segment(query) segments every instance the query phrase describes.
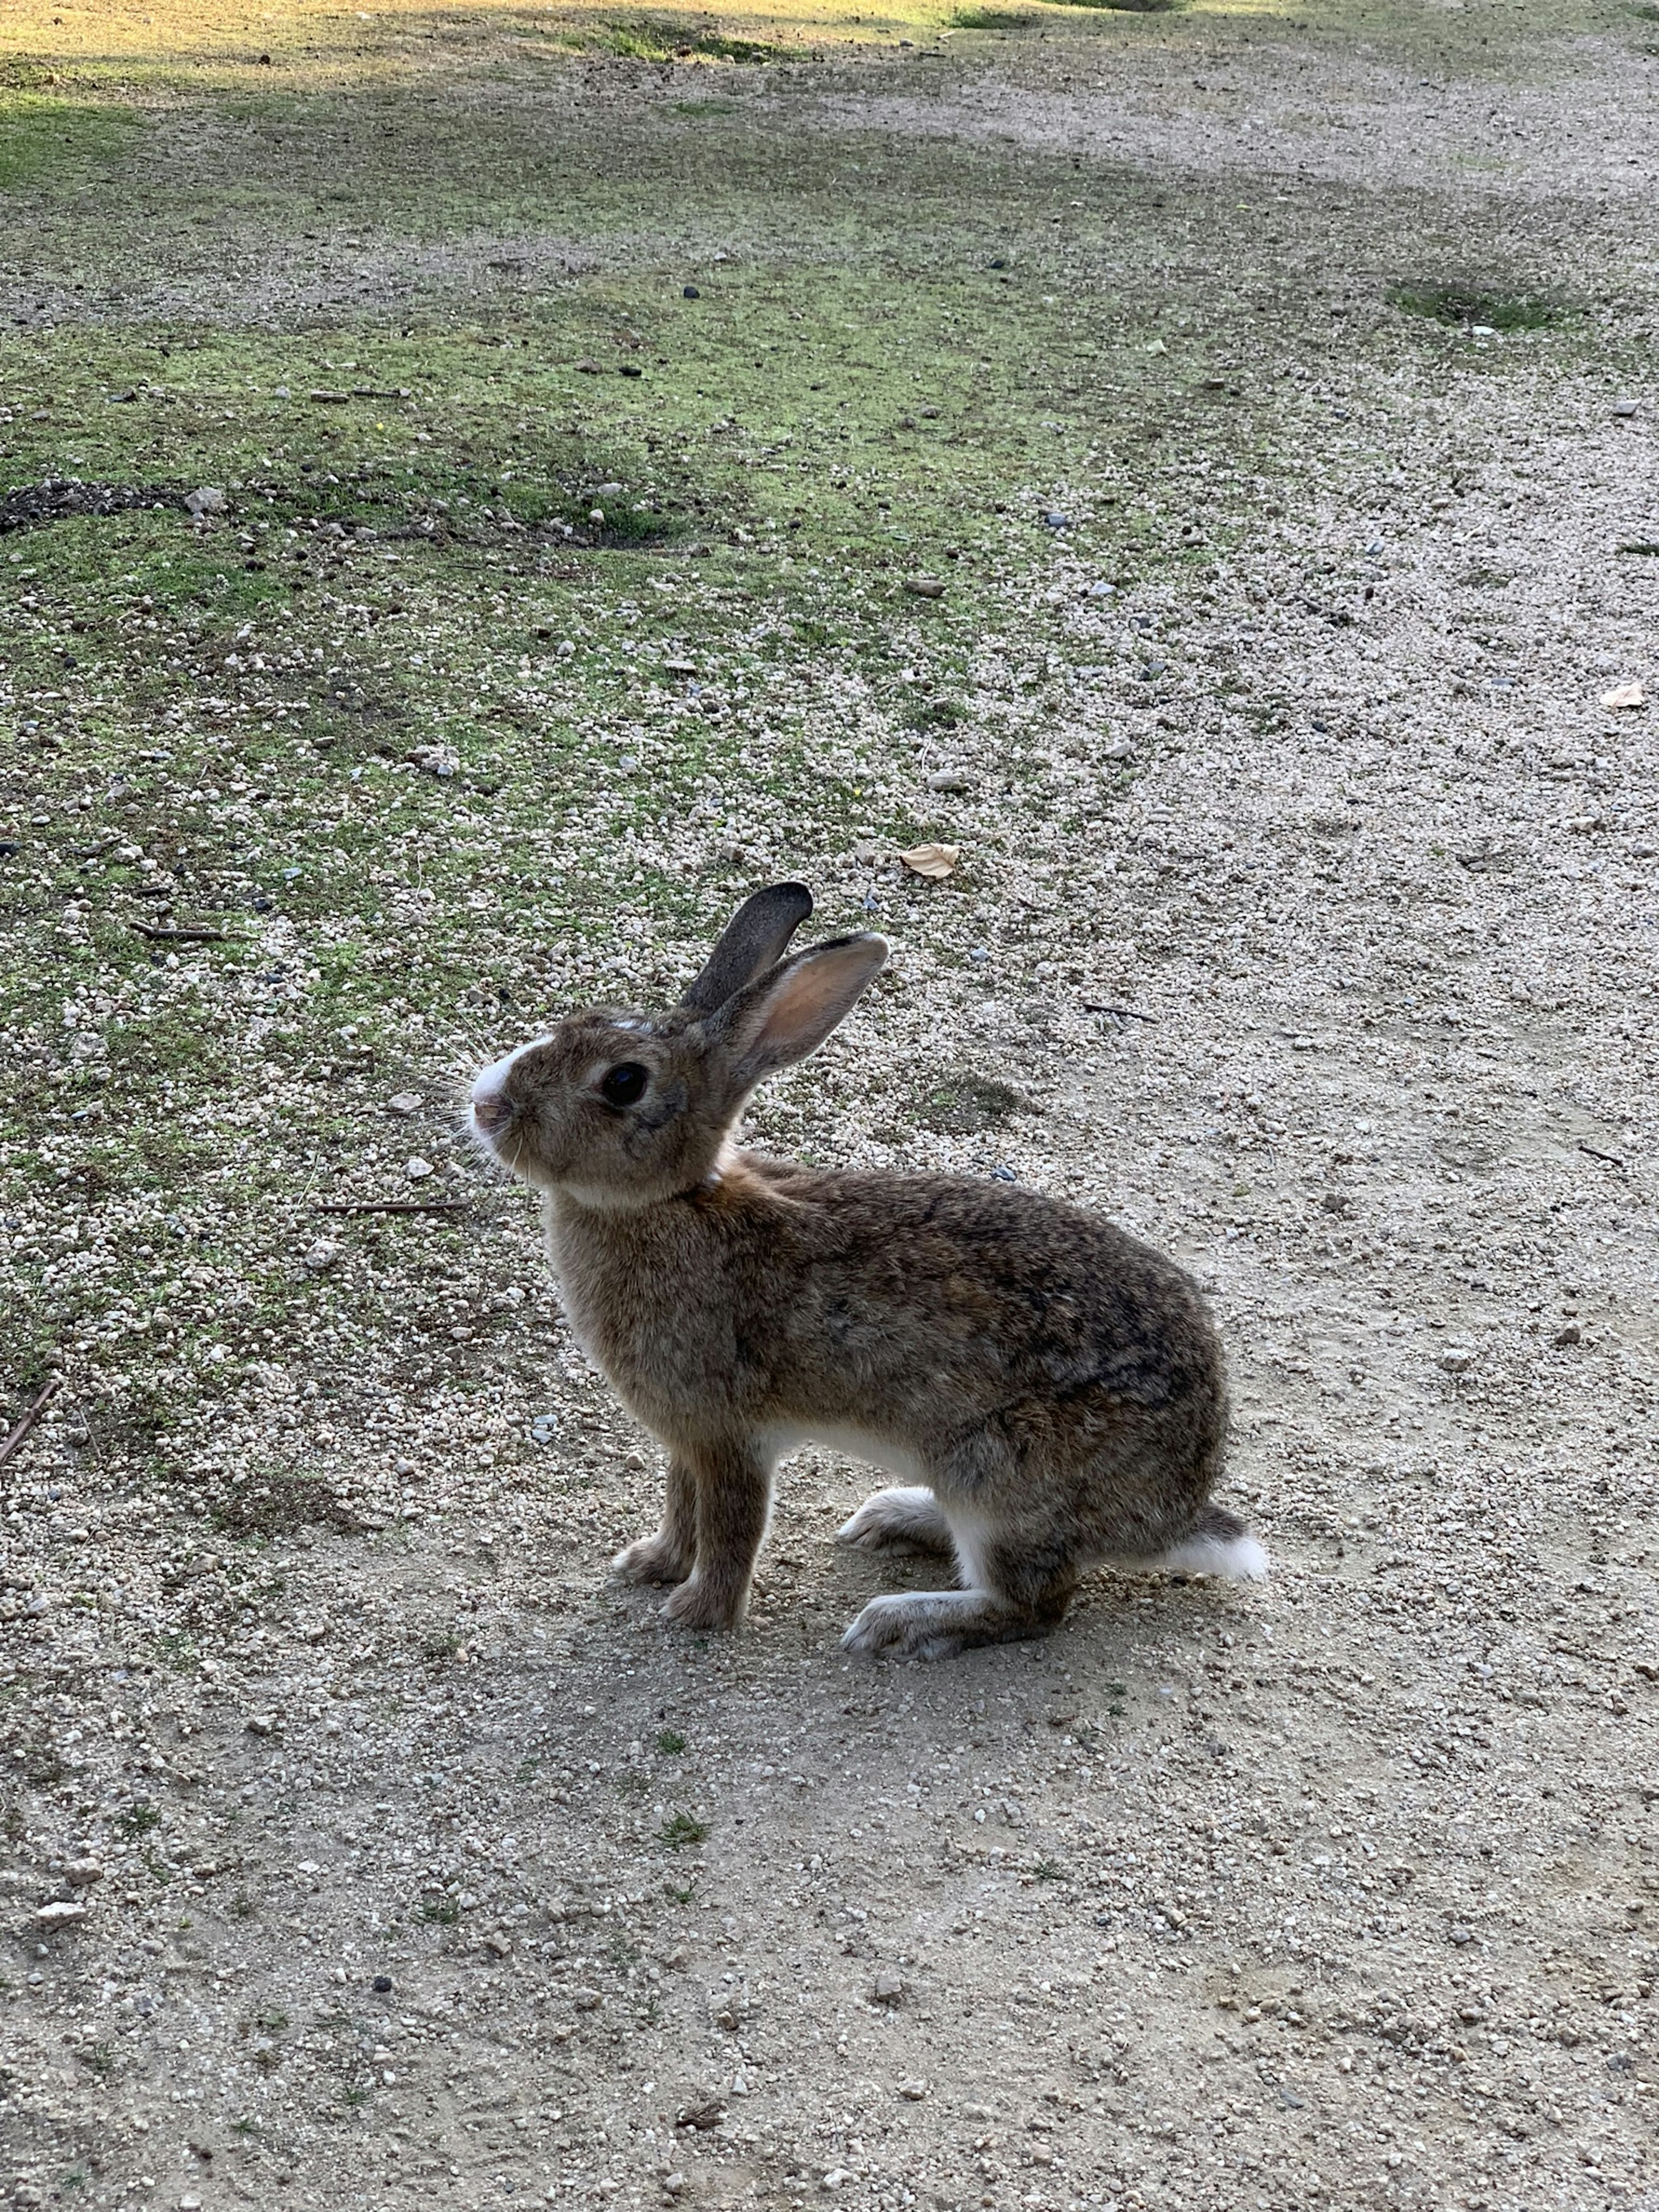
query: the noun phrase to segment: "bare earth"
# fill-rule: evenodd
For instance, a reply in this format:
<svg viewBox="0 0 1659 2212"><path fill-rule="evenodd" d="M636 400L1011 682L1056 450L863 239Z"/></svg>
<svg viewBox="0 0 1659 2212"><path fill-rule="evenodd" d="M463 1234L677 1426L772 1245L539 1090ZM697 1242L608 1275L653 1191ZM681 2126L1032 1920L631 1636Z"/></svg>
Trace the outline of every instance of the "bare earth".
<svg viewBox="0 0 1659 2212"><path fill-rule="evenodd" d="M1282 180L1282 234L1207 238L1171 218L1171 269L1238 330L1238 372L1303 449L1300 485L1203 592L1100 596L1058 538L1045 586L1069 645L1048 693L1009 691L1022 605L980 647L973 717L938 754L981 778L956 822L964 850L1000 837L969 939L1003 948L979 970L905 950L897 986L758 1117L780 1147L814 1113L822 1157L989 1168L1099 1207L1182 1255L1214 1294L1237 1395L1231 1491L1274 1558L1261 1589L1098 1577L1053 1640L927 1668L849 1663L839 1632L890 1572L830 1548L833 1527L879 1478L810 1452L788 1465L752 1621L735 1640L686 1639L604 1577L610 1552L653 1523L657 1463L561 1330L526 1195L501 1188L447 1312L495 1316L516 1352L489 1403L390 1392L374 1429L328 1437L277 1381L246 1419L379 1500L363 1528L298 1529L270 1547L281 1603L191 1674L140 1668L116 1611L78 1615L62 1598L101 1546L136 1598L185 1607L223 1547L78 1503L73 1393L27 1446L29 1473L62 1494L7 1522L19 1741L47 1763L7 1881L2 2166L17 2204L342 2206L549 2203L1073 2208L1439 2207L1506 2212L1659 2205L1652 2170L1656 2055L1655 1177L1656 708L1602 708L1617 685L1658 686L1654 69L1614 27L1540 41L1512 86L1440 74L1427 10L1410 48L1302 57L1291 26L1252 42L1217 16L1200 62L1126 49L1109 83L1031 57L887 94L868 63L793 108L799 130L1005 139L1140 170L1178 198L1190 173ZM1399 329L1376 288L1422 228L1510 242L1583 312L1575 333ZM888 1133L865 1071L927 1064L941 1040L1031 1102L993 1136ZM989 795L1000 733L1036 723L1062 787L1123 738L1144 771L1109 819L1075 839ZM1328 334L1290 355L1255 346L1249 295L1329 284ZM164 1810L170 1883L157 1890L143 1819L98 1815L124 1774ZM407 1146L459 1156L453 1121L428 1107ZM1156 626L1152 689L1124 688L1139 621ZM465 1054L446 1039L425 1089L453 1085Z"/></svg>

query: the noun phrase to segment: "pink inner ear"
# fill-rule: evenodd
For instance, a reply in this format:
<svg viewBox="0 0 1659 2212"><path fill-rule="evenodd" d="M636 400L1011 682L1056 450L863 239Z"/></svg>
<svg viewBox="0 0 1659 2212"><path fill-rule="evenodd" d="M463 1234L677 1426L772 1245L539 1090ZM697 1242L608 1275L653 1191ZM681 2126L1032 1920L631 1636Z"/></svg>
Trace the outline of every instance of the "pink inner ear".
<svg viewBox="0 0 1659 2212"><path fill-rule="evenodd" d="M880 939L865 938L823 948L801 957L765 994L743 1023L747 1037L740 1048L745 1060L778 1066L803 1059L817 1048L847 1014L886 958L887 948Z"/></svg>
<svg viewBox="0 0 1659 2212"><path fill-rule="evenodd" d="M832 1028L845 1011L848 998L848 977L845 963L828 957L806 960L790 973L770 999L754 1042L764 1050L787 1054L809 1048Z"/></svg>

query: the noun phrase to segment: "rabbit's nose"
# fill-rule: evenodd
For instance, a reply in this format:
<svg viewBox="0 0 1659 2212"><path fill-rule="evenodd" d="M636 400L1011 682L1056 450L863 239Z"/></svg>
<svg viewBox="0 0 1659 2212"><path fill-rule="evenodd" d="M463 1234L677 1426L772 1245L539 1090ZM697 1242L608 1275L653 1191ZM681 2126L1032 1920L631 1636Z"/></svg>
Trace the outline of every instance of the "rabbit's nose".
<svg viewBox="0 0 1659 2212"><path fill-rule="evenodd" d="M493 1134L504 1127L511 1117L513 1109L505 1092L498 1090L475 1095L472 1103L473 1116L478 1127Z"/></svg>

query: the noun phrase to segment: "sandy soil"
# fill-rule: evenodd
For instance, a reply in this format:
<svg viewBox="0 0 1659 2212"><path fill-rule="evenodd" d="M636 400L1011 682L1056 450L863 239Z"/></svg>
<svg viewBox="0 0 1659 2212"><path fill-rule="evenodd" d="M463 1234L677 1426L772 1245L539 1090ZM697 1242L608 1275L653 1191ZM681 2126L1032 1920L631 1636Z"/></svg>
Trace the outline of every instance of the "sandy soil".
<svg viewBox="0 0 1659 2212"><path fill-rule="evenodd" d="M1412 58L1412 54L1300 57L1293 32L1218 18L1206 35L1227 86L1199 112L1155 73L1020 54L890 94L847 77L793 111L813 131L994 134L1117 163L1178 195L1188 168L1283 179L1284 232L1204 276L1209 307L1329 278L1304 343L1237 343L1238 374L1300 461L1296 488L1198 586L1105 597L1060 533L1040 586L1066 644L1040 690L1012 682L1030 575L1012 577L972 671L973 716L935 749L969 780L955 828L988 855L971 927L991 957L952 966L917 941L895 987L758 1123L780 1145L809 1121L822 1156L989 1168L1098 1206L1182 1255L1212 1291L1237 1380L1232 1484L1276 1565L1262 1589L1099 1577L1050 1642L926 1667L849 1663L839 1631L893 1571L833 1552L829 1533L872 1480L827 1454L791 1463L750 1626L731 1642L667 1632L650 1596L605 1585L608 1552L652 1523L657 1464L561 1332L522 1194L485 1194L485 1231L421 1323L415 1378L364 1432L328 1439L276 1382L249 1421L301 1434L300 1472L373 1465L380 1490L347 1526L289 1528L261 1556L275 1595L191 1674L142 1665L113 1608L78 1615L66 1597L94 1555L190 1614L226 1588L222 1538L164 1535L140 1506L82 1501L72 1394L27 1447L36 1497L8 1522L15 1759L0 2123L14 2203L132 2206L652 2203L1028 2208L1651 2207L1655 2087L1655 1244L1653 708L1602 707L1619 684L1656 684L1652 234L1653 69L1604 32L1538 46L1518 91ZM1370 279L1428 226L1498 235L1586 310L1574 332L1389 332ZM866 1073L926 1062L941 1038L1030 1103L982 1134L892 1131ZM1055 791L1096 786L1109 739L1140 766L1130 795L1074 830L994 780L1008 732L1036 727ZM441 1383L452 1310L456 1343L493 1327L505 1353L494 1402L465 1408ZM1195 441L1162 495L1201 530L1219 495ZM459 1151L432 1103L409 1121L410 1148ZM428 1103L459 1073L447 1049L423 1068Z"/></svg>

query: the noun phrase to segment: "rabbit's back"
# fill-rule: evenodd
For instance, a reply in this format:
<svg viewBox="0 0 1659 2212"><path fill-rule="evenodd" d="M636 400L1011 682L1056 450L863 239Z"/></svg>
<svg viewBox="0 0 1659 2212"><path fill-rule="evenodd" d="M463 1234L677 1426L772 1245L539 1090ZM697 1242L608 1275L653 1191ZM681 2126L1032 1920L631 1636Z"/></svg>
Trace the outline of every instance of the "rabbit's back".
<svg viewBox="0 0 1659 2212"><path fill-rule="evenodd" d="M708 1187L623 1221L555 1204L554 1256L578 1334L643 1418L661 1434L737 1424L823 1432L850 1425L908 1447L995 1420L1036 1423L1065 1456L1064 1438L1125 1420L1187 1430L1200 1457L1218 1450L1226 1414L1220 1346L1193 1283L1182 1269L1097 1215L1020 1188L947 1176L819 1172L744 1155Z"/></svg>

